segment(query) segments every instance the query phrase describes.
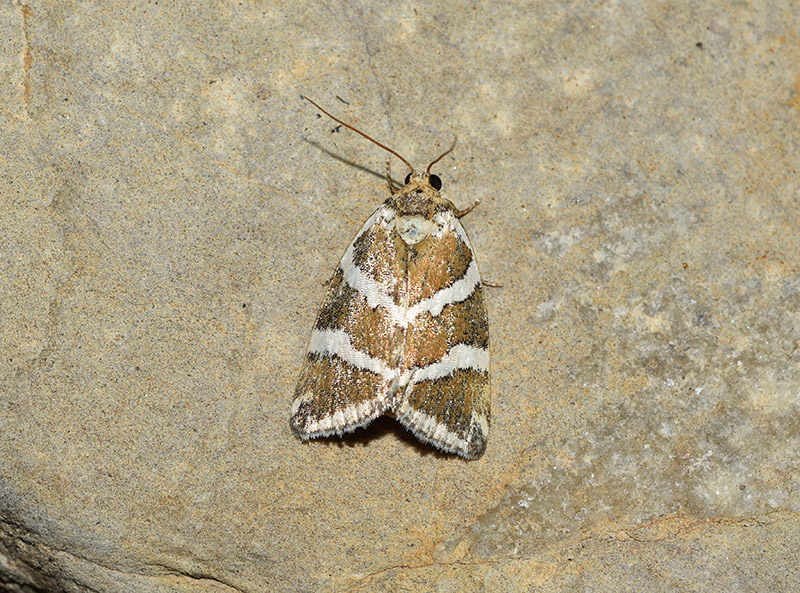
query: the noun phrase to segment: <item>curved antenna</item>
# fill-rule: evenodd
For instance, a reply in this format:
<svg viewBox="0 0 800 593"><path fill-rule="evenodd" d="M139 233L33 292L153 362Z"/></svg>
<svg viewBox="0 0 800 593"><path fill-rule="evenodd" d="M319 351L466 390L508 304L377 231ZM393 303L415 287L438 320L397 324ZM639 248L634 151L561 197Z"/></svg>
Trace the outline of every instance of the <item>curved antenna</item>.
<svg viewBox="0 0 800 593"><path fill-rule="evenodd" d="M357 133L394 155L407 165L412 173L414 173L414 169L408 161L398 153L390 148L377 141L358 129L334 116L324 109L311 99L303 95L300 96L308 101L333 120Z"/></svg>
<svg viewBox="0 0 800 593"><path fill-rule="evenodd" d="M449 149L440 155L433 161L429 164L426 170L426 175L430 175L431 167L452 151L456 145L457 137L455 137L453 142Z"/></svg>

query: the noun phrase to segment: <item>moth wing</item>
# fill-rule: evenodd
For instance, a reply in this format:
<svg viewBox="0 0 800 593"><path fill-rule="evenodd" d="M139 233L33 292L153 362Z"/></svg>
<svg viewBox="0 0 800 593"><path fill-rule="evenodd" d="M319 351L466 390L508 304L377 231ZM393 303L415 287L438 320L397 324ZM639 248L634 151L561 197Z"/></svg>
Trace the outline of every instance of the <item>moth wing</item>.
<svg viewBox="0 0 800 593"><path fill-rule="evenodd" d="M418 438L448 452L456 453L468 459L477 459L484 453L489 430L490 412L488 315L483 297L481 279L467 235L453 211L435 215L436 230L420 247L416 254L408 259L408 282L411 306L407 315L409 322L405 337L401 381L408 382L392 403L392 408L399 421Z"/></svg>
<svg viewBox="0 0 800 593"><path fill-rule="evenodd" d="M397 303L398 285L402 276L398 271L398 258L396 241L392 232L395 211L383 204L368 219L341 259L320 309L295 392L290 425L296 436L305 439L350 432L369 423L382 414L388 407L390 389L396 384L396 371L390 368L389 361L396 360L402 347L403 333L394 320L402 313Z"/></svg>

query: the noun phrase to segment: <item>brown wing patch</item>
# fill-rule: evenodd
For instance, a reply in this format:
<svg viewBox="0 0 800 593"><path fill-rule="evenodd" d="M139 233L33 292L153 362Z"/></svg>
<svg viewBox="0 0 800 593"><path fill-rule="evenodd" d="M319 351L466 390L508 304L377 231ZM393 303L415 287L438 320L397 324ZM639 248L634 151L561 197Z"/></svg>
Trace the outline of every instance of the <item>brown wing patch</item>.
<svg viewBox="0 0 800 593"><path fill-rule="evenodd" d="M387 361L394 360L403 340L403 330L393 323L386 309L380 307L372 308L368 305L365 297L346 283L340 267L331 281L330 286L319 312L315 328L321 330L331 329L347 331L355 349L372 357Z"/></svg>
<svg viewBox="0 0 800 593"><path fill-rule="evenodd" d="M422 313L409 327L406 334L404 354L404 369L426 366L440 360L455 344L464 344L482 348L488 348L488 317L480 284L469 297L463 301L447 305L438 316L434 316L429 312Z"/></svg>
<svg viewBox="0 0 800 593"><path fill-rule="evenodd" d="M462 278L465 274L472 260L472 250L454 232L450 232L439 238L432 236L419 244L416 249L409 249L408 264L408 290L409 302L413 304L430 297Z"/></svg>

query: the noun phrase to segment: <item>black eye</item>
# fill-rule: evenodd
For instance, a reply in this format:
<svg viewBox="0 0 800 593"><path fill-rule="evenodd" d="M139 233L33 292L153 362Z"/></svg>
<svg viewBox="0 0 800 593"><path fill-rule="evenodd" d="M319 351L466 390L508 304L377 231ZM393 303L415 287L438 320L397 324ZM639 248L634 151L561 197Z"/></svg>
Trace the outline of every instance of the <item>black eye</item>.
<svg viewBox="0 0 800 593"><path fill-rule="evenodd" d="M404 184L407 185L410 181L411 175L410 173L405 177Z"/></svg>
<svg viewBox="0 0 800 593"><path fill-rule="evenodd" d="M436 190L440 190L442 186L442 182L440 178L436 175L432 173L429 177L429 182L432 187Z"/></svg>

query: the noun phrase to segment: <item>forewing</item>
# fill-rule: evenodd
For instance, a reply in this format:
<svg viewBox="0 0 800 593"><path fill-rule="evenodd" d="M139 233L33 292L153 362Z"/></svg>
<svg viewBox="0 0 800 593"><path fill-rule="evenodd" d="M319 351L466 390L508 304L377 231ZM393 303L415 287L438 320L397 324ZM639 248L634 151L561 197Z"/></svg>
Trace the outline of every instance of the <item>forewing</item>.
<svg viewBox="0 0 800 593"><path fill-rule="evenodd" d="M409 308L401 371L404 388L391 404L399 421L421 440L469 459L479 458L484 452L489 429L490 409L488 334L488 320L479 273L467 235L454 213L450 211L435 216L437 231L408 256L408 274Z"/></svg>
<svg viewBox="0 0 800 593"><path fill-rule="evenodd" d="M384 204L372 214L345 253L334 275L318 315L296 389L290 425L296 435L304 439L345 433L367 424L387 409L390 389L397 384L395 366L402 347L403 331L394 320L402 314L398 304L398 286L404 272L398 269L398 248L402 250L392 232L394 211Z"/></svg>

